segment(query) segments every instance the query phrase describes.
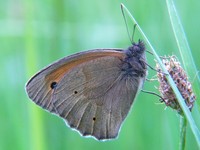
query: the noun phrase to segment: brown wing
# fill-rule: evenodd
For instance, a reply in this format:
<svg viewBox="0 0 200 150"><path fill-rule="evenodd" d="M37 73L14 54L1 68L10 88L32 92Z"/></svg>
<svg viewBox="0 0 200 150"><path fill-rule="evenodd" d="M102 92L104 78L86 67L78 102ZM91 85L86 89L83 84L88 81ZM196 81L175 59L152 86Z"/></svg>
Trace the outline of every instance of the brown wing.
<svg viewBox="0 0 200 150"><path fill-rule="evenodd" d="M98 49L94 50L91 50L83 52L78 53L64 58L53 63L39 72L35 75L27 82L26 86L26 90L29 97L31 99L37 104L42 107L50 111L51 112L55 112L55 111L52 104L52 96L54 89L52 88L52 84L54 83L58 83L68 71L80 64L97 58L104 57L108 55L112 55L114 57L122 57L122 53L123 52L118 49L114 50L104 49Z"/></svg>
<svg viewBox="0 0 200 150"><path fill-rule="evenodd" d="M45 69L33 78L27 85L27 91L31 99L44 108L57 114L63 118L68 123L70 127L74 128L80 132L83 136L90 135L95 137L95 138L100 140L105 139L109 139L117 137L121 125L128 113L138 90L140 83L139 78L132 78L124 76L121 71L121 66L124 55L122 51L106 50L101 51L96 51L88 57L88 55L81 54L80 56L71 58L67 57L62 66L62 59L58 66L56 63ZM55 89L51 87L52 83L56 83Z"/></svg>

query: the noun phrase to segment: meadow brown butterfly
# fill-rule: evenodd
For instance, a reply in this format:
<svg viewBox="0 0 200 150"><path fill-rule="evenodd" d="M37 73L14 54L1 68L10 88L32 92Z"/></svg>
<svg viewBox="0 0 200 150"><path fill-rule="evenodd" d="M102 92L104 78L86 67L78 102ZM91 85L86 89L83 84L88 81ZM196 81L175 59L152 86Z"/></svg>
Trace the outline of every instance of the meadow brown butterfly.
<svg viewBox="0 0 200 150"><path fill-rule="evenodd" d="M68 56L53 63L39 72L29 80L26 86L26 90L29 97L31 99L38 105L47 110L63 118L70 127L75 129L84 136L91 136L99 140L103 140L116 138L121 126L129 111L138 91L140 90L146 78L147 73L147 69L145 51L145 45L140 39L137 43L133 43L127 50L119 49L96 49L78 53Z"/></svg>

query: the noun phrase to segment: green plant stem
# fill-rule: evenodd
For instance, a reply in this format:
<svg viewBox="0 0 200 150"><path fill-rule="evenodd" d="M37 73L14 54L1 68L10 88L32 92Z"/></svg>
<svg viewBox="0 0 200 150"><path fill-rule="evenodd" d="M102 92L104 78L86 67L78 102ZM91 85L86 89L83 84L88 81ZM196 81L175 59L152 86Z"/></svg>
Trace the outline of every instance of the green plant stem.
<svg viewBox="0 0 200 150"><path fill-rule="evenodd" d="M180 150L184 150L185 148L186 137L186 133L187 121L184 115L182 116L180 116L180 135L179 148Z"/></svg>
<svg viewBox="0 0 200 150"><path fill-rule="evenodd" d="M155 58L159 64L164 74L165 72L166 76L166 77L175 94L180 106L181 106L182 109L184 114L185 115L187 120L190 125L192 131L198 144L198 145L200 149L200 133L195 123L191 114L191 113L186 105L184 100L181 95L178 89L173 80L169 74L167 70L157 54L155 50L144 33L135 19L131 14L127 8L122 4L121 5L122 9L124 9L127 13L134 23L135 24L137 24L138 29L146 42L149 46L152 51L153 55L154 53Z"/></svg>

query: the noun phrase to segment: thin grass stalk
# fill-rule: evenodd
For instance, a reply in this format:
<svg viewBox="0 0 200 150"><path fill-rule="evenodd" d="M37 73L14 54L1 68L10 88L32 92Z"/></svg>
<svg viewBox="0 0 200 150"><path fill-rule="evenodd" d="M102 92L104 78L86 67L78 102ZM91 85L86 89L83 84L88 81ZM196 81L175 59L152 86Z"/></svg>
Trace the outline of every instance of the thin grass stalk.
<svg viewBox="0 0 200 150"><path fill-rule="evenodd" d="M180 150L184 150L185 149L186 141L186 135L187 125L187 121L185 117L186 116L180 116L180 135L179 148Z"/></svg>

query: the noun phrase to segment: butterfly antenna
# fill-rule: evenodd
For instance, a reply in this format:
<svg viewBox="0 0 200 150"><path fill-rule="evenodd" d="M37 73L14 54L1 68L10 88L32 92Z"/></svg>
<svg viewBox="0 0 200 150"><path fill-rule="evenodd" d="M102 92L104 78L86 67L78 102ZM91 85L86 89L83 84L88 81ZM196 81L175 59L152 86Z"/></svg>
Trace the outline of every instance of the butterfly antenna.
<svg viewBox="0 0 200 150"><path fill-rule="evenodd" d="M131 41L133 44L135 31L137 24L134 24L133 29Z"/></svg>
<svg viewBox="0 0 200 150"><path fill-rule="evenodd" d="M124 9L123 11L123 6L121 4L121 9L124 20L126 27L127 32L129 37L130 42L133 43L132 39L130 35L130 33L128 29L127 20L125 16ZM135 28L135 27L134 26L134 28Z"/></svg>

